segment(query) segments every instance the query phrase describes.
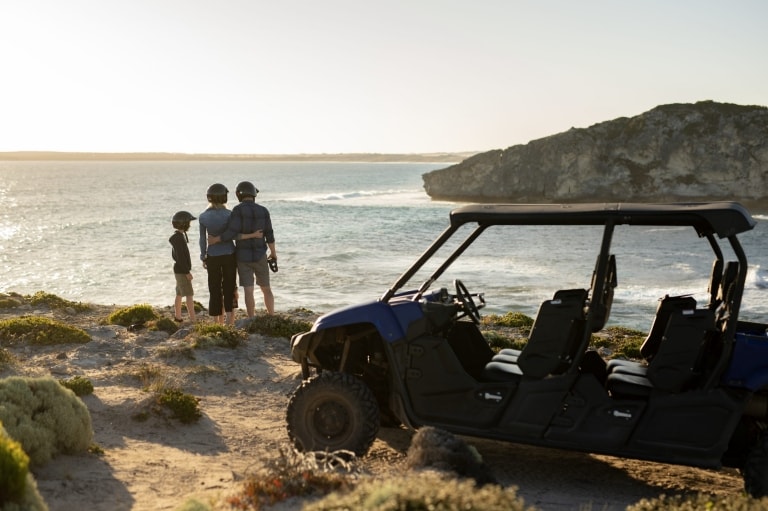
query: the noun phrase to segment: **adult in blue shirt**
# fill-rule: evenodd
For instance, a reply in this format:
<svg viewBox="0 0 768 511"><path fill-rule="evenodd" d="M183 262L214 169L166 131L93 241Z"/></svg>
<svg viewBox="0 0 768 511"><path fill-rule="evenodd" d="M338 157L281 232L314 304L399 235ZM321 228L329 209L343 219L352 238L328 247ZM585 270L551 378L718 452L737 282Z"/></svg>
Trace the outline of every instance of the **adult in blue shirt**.
<svg viewBox="0 0 768 511"><path fill-rule="evenodd" d="M253 317L255 313L254 282L260 287L264 300L264 304L268 314L274 314L274 298L270 284L270 270L268 258L276 264L277 258L274 234L270 215L268 209L254 201L259 191L250 181L243 181L236 186L236 196L240 202L232 210L226 229L220 236L213 236L208 239L209 243L236 241L237 270L240 282L244 289L244 299L248 317Z"/></svg>

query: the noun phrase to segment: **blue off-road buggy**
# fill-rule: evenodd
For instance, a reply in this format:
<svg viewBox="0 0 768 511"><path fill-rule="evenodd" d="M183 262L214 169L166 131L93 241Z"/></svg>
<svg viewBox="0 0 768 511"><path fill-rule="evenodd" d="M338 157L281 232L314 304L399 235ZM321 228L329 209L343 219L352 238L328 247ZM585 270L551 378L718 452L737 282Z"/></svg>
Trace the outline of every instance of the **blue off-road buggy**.
<svg viewBox="0 0 768 511"><path fill-rule="evenodd" d="M291 342L292 358L301 365L304 380L292 395L287 411L288 435L300 450L349 450L364 455L376 437L382 421L401 423L410 427L433 426L461 435L701 467L737 467L743 472L746 490L753 496L768 496L768 325L738 319L749 263L738 237L756 226L751 214L737 202L677 204L469 205L450 212L450 225L377 301L340 309L318 318L310 331L295 335ZM480 310L485 304L484 294L470 293L460 279L440 288L439 281L450 271L472 276L472 266L460 264L486 236L498 237L483 248L504 281L506 266L526 257L531 247L567 234L573 239L579 228L596 234L586 247L561 246L538 266L548 279L557 278L566 285L535 301L540 304L524 348L494 351L480 330ZM594 346L611 314L619 315L619 276L647 263L634 257L629 247L659 243L656 232L666 230L692 237L684 250L663 250L652 264L664 272L674 267L690 273L705 253L700 294L679 293L673 278L660 297L638 360L605 359ZM560 275L559 258L564 254L589 264L583 275ZM422 271L426 277L417 288L404 287ZM525 284L504 288L517 295L527 294Z"/></svg>

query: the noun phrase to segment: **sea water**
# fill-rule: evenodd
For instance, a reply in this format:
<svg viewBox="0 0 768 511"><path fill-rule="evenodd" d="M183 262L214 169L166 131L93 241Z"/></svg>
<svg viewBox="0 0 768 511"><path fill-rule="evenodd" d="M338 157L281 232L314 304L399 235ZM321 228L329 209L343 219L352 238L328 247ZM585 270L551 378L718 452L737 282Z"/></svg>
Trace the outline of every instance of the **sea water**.
<svg viewBox="0 0 768 511"><path fill-rule="evenodd" d="M182 209L198 216L207 206L205 192L209 185L219 181L229 188L229 208L238 203L233 190L239 181L251 180L260 191L257 201L270 209L275 233L280 271L271 277L278 312L302 307L319 313L380 297L448 224L448 214L458 203L433 201L424 192L421 175L448 165L444 163L364 163L156 161L0 162L0 291L30 294L42 290L75 301L123 305L143 303L159 306L172 305L175 293L170 244L171 216ZM524 227L499 238L483 237L470 249L471 263L458 262L437 285L451 288L453 278L460 278L471 292L484 292L487 305L481 313L503 313L514 309L534 316L538 304L559 288L588 287L601 232L594 229ZM619 281L611 323L646 329L658 297L670 292L699 293L705 289L712 258L705 240L698 239L690 228L647 228L629 235L616 235L614 248L619 262ZM742 308L743 319L768 321L768 281L761 280L761 268L768 268L768 240L764 212L752 211L759 220L756 228L741 237L750 262L749 280ZM189 235L196 300L208 306L206 272L199 261L198 224L194 220ZM262 307L260 292L256 291L256 307Z"/></svg>

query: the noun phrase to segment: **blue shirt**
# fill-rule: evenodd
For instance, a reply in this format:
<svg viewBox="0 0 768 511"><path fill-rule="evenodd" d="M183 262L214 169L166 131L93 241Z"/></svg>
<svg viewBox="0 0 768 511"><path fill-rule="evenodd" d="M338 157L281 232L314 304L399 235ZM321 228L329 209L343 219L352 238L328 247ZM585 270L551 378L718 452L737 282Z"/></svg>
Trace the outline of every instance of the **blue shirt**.
<svg viewBox="0 0 768 511"><path fill-rule="evenodd" d="M221 240L231 240L241 233L245 234L255 232L259 230L263 231L264 237L237 241L237 260L244 262L256 262L266 255L268 243L274 243L275 239L270 215L267 208L250 200L244 200L233 208L227 227L221 236Z"/></svg>
<svg viewBox="0 0 768 511"><path fill-rule="evenodd" d="M208 208L199 215L198 221L200 228L200 237L199 241L201 257L201 260L205 259L206 255L213 256L218 256L232 254L235 252L235 247L233 242L223 240L218 243L208 246L207 239L208 234L215 236L220 236L225 231L231 212L225 208Z"/></svg>

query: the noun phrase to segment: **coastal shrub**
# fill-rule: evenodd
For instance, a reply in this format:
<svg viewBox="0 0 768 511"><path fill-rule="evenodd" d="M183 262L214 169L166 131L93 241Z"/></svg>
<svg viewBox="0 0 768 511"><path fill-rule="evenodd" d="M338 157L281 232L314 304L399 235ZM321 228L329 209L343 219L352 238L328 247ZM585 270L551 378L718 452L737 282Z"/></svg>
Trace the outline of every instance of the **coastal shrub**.
<svg viewBox="0 0 768 511"><path fill-rule="evenodd" d="M482 334L492 349L496 352L500 351L502 349L509 348L521 350L527 343L527 338L513 335L512 336L493 330L482 331Z"/></svg>
<svg viewBox="0 0 768 511"><path fill-rule="evenodd" d="M82 329L57 321L42 317L29 316L0 320L0 343L4 341L8 344L23 343L34 345L79 344L87 343L91 340L89 335Z"/></svg>
<svg viewBox="0 0 768 511"><path fill-rule="evenodd" d="M720 496L701 494L697 494L693 496L669 496L665 495L652 499L644 499L626 508L627 511L696 511L700 510L713 511L762 511L768 508L768 498L755 499L743 494L739 494Z"/></svg>
<svg viewBox="0 0 768 511"><path fill-rule="evenodd" d="M169 409L172 413L172 417L183 423L189 423L196 422L202 415L199 406L199 398L185 393L178 389L170 388L166 388L161 391L157 398L157 403Z"/></svg>
<svg viewBox="0 0 768 511"><path fill-rule="evenodd" d="M94 389L92 382L88 379L80 376L76 376L69 379L59 380L60 384L74 392L77 397L92 394Z"/></svg>
<svg viewBox="0 0 768 511"><path fill-rule="evenodd" d="M59 309L70 308L79 312L87 311L91 309L90 305L79 302L74 302L61 298L56 295L41 291L37 291L34 295L28 296L29 303L34 306L46 306L52 309Z"/></svg>
<svg viewBox="0 0 768 511"><path fill-rule="evenodd" d="M163 317L151 322L150 322L148 326L148 330L153 331L163 331L169 334L169 335L175 333L178 329L177 323L172 319L168 317Z"/></svg>
<svg viewBox="0 0 768 511"><path fill-rule="evenodd" d="M159 318L159 316L149 304L140 304L119 309L110 314L107 320L109 324L115 324L127 327L136 324L142 324Z"/></svg>
<svg viewBox="0 0 768 511"><path fill-rule="evenodd" d="M70 390L64 387L51 377L40 377L34 378L12 376L0 380L0 419L9 435L21 444L33 466L42 465L58 454L85 452L92 443L93 433L90 415L82 401Z"/></svg>
<svg viewBox="0 0 768 511"><path fill-rule="evenodd" d="M25 490L28 472L29 458L22 448L20 443L10 438L2 427L2 422L0 422L0 504L9 501L18 501L23 495Z"/></svg>
<svg viewBox="0 0 768 511"><path fill-rule="evenodd" d="M22 305L22 301L19 297L12 295L0 294L0 309L7 309L16 308Z"/></svg>
<svg viewBox="0 0 768 511"><path fill-rule="evenodd" d="M12 353L5 349L0 346L0 367L12 364L16 362L16 360Z"/></svg>
<svg viewBox="0 0 768 511"><path fill-rule="evenodd" d="M216 323L201 323L195 323L193 341L195 348L218 347L222 347L235 348L243 344L248 335L245 332L228 325L223 325Z"/></svg>
<svg viewBox="0 0 768 511"><path fill-rule="evenodd" d="M535 508L526 506L522 498L517 497L515 487L506 488L493 484L477 487L473 481L468 479L455 479L435 471L421 471L384 479L374 477L364 479L350 491L332 493L303 507L303 511L359 510L372 511L426 510L443 511L479 509L486 511L530 511Z"/></svg>
<svg viewBox="0 0 768 511"><path fill-rule="evenodd" d="M255 333L271 337L282 337L290 339L294 334L304 332L310 330L312 326L311 322L305 320L293 318L291 315L278 313L270 315L265 313L261 313L255 315L252 321L248 324L247 329L248 333Z"/></svg>
<svg viewBox="0 0 768 511"><path fill-rule="evenodd" d="M514 328L526 328L530 329L534 322L533 318L522 313L518 312L508 312L502 316L494 314L487 315L481 318L481 324L484 326L500 326Z"/></svg>
<svg viewBox="0 0 768 511"><path fill-rule="evenodd" d="M637 359L641 358L640 348L645 339L647 334L645 332L629 328L618 326L613 326L605 329L598 334L593 335L591 342L593 346L609 348L611 352L610 358L622 358Z"/></svg>
<svg viewBox="0 0 768 511"><path fill-rule="evenodd" d="M267 461L265 468L247 477L240 492L226 500L230 507L243 511L264 509L265 506L271 506L292 497L321 496L335 491L351 489L360 471L354 454L348 451L328 452L300 452L291 447L279 446L279 458Z"/></svg>
<svg viewBox="0 0 768 511"><path fill-rule="evenodd" d="M212 507L194 498L190 498L179 506L174 509L174 511L211 511Z"/></svg>

